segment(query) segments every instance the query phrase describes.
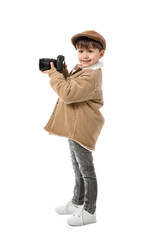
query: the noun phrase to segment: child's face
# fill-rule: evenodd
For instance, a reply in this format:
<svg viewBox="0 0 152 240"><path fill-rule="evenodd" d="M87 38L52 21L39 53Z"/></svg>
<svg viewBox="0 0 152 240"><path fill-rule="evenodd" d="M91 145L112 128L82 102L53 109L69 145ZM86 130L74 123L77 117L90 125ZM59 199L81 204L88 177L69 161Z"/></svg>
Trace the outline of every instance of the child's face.
<svg viewBox="0 0 152 240"><path fill-rule="evenodd" d="M99 50L98 48L94 48L90 46L87 50L87 48L83 48L81 47L77 48L78 55L78 59L82 68L85 68L93 65L98 62L98 61L102 56L103 58L104 52L104 50L100 51Z"/></svg>

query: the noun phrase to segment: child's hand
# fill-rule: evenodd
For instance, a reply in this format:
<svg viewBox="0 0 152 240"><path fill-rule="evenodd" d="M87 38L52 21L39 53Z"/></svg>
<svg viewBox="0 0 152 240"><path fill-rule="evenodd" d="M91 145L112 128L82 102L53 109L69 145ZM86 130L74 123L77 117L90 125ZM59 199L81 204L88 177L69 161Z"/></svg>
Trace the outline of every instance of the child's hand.
<svg viewBox="0 0 152 240"><path fill-rule="evenodd" d="M67 69L67 65L65 64L63 65L64 69Z"/></svg>
<svg viewBox="0 0 152 240"><path fill-rule="evenodd" d="M43 73L48 74L50 70L49 68L49 70L41 71ZM55 67L54 66L54 63L52 62L50 62L51 68Z"/></svg>

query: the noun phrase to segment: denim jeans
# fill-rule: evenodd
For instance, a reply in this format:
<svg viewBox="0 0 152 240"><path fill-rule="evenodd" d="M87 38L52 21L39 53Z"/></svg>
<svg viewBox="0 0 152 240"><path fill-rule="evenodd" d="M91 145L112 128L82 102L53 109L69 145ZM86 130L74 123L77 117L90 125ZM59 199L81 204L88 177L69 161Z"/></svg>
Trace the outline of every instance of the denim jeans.
<svg viewBox="0 0 152 240"><path fill-rule="evenodd" d="M81 146L81 145L74 141L70 139L68 139L70 150L72 163L75 175L75 180L74 195L72 199L72 202L77 205L83 205L84 203L84 209L90 213L92 214L94 213L96 209L97 189L97 181L94 167L93 160L92 152Z"/></svg>

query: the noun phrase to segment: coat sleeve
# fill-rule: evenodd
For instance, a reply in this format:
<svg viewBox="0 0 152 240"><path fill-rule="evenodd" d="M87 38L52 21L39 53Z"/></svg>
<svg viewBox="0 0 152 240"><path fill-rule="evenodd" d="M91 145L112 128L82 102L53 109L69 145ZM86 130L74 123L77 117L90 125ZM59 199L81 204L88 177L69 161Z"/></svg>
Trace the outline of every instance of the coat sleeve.
<svg viewBox="0 0 152 240"><path fill-rule="evenodd" d="M95 82L93 78L93 75L92 77L89 70L89 72L85 71L78 77L74 79L71 77L70 79L70 77L65 80L64 76L60 73L54 68L49 72L49 76L51 77L50 84L51 86L58 95L62 100L64 102L67 104L86 101L93 98L95 91Z"/></svg>

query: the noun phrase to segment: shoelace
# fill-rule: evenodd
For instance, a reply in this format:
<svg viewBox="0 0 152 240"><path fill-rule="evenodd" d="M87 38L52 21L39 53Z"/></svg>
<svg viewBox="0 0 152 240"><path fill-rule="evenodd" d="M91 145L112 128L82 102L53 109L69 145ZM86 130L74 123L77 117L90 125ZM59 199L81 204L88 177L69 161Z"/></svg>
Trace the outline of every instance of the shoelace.
<svg viewBox="0 0 152 240"><path fill-rule="evenodd" d="M84 210L83 206L81 207L79 207L81 208L77 210L73 215L73 216L78 217L82 220L81 221L82 225L84 225Z"/></svg>
<svg viewBox="0 0 152 240"><path fill-rule="evenodd" d="M73 215L79 217L83 215L84 213L84 211L83 206L79 208Z"/></svg>

